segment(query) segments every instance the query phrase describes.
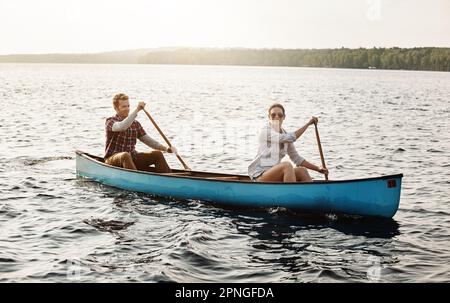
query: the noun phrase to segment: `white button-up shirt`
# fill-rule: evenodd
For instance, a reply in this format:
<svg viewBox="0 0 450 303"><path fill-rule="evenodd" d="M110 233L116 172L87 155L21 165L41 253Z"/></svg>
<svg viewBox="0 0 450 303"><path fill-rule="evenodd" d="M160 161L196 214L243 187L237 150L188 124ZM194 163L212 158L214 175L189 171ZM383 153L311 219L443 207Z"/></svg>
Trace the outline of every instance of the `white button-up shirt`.
<svg viewBox="0 0 450 303"><path fill-rule="evenodd" d="M256 158L251 163L248 168L248 173L251 179L254 180L267 170L280 163L287 153L290 158L295 164L296 166L300 166L305 159L299 155L293 143L297 140L294 132L288 134L283 128L281 133L276 132L269 123L263 127L259 135L259 149Z"/></svg>

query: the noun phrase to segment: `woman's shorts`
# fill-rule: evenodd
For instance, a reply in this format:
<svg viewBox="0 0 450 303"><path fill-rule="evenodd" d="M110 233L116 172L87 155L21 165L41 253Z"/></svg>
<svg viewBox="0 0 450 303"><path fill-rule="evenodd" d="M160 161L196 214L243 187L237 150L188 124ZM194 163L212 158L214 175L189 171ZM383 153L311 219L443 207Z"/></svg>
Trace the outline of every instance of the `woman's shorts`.
<svg viewBox="0 0 450 303"><path fill-rule="evenodd" d="M251 177L251 181L254 182L258 182L257 179L266 171L262 171L258 173Z"/></svg>

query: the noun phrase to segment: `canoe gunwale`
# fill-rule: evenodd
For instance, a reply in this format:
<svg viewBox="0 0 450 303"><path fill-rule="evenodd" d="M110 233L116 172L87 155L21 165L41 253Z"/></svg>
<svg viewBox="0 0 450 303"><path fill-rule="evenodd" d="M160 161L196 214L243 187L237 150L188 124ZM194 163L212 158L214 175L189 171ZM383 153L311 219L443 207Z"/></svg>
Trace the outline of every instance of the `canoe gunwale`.
<svg viewBox="0 0 450 303"><path fill-rule="evenodd" d="M212 179L208 179L201 177L192 176L170 175L162 174L153 172L141 171L137 171L109 165L95 159L96 156L87 153L79 150L75 150L76 154L98 164L106 167L110 169L126 171L132 173L148 175L152 175L160 177L175 178L189 179L198 181L201 180L207 182L229 182L250 185L248 184L261 185L293 185L297 186L306 185L316 185L331 184L353 182L361 182L379 180L383 180L403 178L403 174L387 175L376 177L358 179L342 180L333 180L329 181L321 180L316 180L312 182L254 182L247 180L228 180ZM196 171L193 170L188 172L203 174L206 173L213 175L222 176L236 176L244 178L248 178L248 176L240 175L225 174L215 173ZM178 171L185 171L183 170L175 170Z"/></svg>

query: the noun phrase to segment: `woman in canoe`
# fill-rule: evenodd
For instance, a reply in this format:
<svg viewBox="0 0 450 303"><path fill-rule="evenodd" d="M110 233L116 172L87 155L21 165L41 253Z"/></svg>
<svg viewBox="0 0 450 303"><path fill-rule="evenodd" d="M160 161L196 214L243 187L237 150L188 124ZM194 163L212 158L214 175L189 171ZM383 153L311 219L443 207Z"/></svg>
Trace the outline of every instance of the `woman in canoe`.
<svg viewBox="0 0 450 303"><path fill-rule="evenodd" d="M177 153L174 147L166 147L148 136L139 122L135 120L138 114L145 106L145 102L140 102L135 110L130 114L130 106L128 96L124 94L116 94L113 99L113 105L116 112L116 115L106 119L105 126L106 135L105 162L107 164L133 170L151 170L149 165L155 165L154 171L160 173L171 172L162 152ZM139 140L154 150L149 152L138 152L134 149L138 138Z"/></svg>
<svg viewBox="0 0 450 303"><path fill-rule="evenodd" d="M311 182L312 180L307 169L313 170L323 174L328 174L328 170L317 166L307 161L298 154L293 143L302 135L309 126L318 122L317 117L312 117L305 125L294 132L288 133L282 128L282 124L286 116L284 107L280 104L276 103L271 106L268 111L269 122L263 128L259 136L259 147L257 155L248 168L248 172L252 181L263 182ZM280 162L287 153L291 160L295 163L296 167L288 162Z"/></svg>

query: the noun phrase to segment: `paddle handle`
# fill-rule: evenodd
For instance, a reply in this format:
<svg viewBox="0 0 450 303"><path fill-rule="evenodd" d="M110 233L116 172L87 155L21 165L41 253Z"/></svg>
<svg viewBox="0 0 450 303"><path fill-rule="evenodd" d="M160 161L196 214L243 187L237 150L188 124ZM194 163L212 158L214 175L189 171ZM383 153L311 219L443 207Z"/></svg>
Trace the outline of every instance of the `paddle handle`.
<svg viewBox="0 0 450 303"><path fill-rule="evenodd" d="M159 133L163 138L169 147L171 147L172 146L169 140L168 139L159 127L151 116L147 111L148 110L144 109L143 110L148 117ZM177 154L176 155L178 159L186 170L191 170L181 157Z"/></svg>
<svg viewBox="0 0 450 303"><path fill-rule="evenodd" d="M318 124L314 123L315 127L315 130L317 142L321 159L322 167L325 168L326 168L323 152L322 148L319 134L317 125ZM328 181L328 174L325 174L325 180Z"/></svg>

